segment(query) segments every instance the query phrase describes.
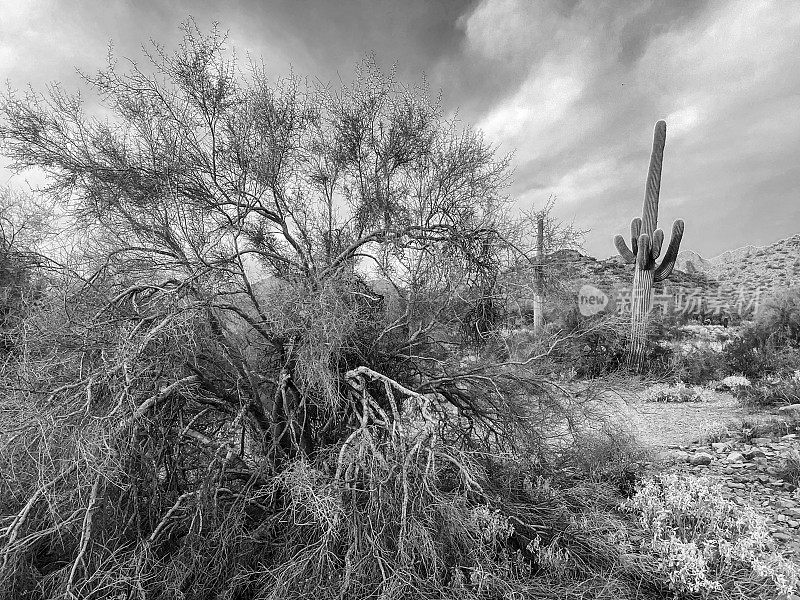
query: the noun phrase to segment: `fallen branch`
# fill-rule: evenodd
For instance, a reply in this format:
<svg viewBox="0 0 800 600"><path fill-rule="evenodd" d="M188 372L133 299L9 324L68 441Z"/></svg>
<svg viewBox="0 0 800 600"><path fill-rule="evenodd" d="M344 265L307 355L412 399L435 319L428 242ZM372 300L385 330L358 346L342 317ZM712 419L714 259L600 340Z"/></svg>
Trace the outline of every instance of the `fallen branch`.
<svg viewBox="0 0 800 600"><path fill-rule="evenodd" d="M199 383L201 379L196 375L192 375L176 381L164 388L157 394L149 398L140 404L130 417L124 420L117 429L118 433L123 431L129 426L136 422L150 410L162 402L169 397L171 393L183 386Z"/></svg>
<svg viewBox="0 0 800 600"><path fill-rule="evenodd" d="M84 567L85 572L84 558L90 541L93 515L98 498L99 492L103 479L103 475L98 475L96 478L92 488L88 506L85 513L84 518L78 553L72 565L66 587L65 595L68 597L75 597L72 591L72 587L79 567Z"/></svg>

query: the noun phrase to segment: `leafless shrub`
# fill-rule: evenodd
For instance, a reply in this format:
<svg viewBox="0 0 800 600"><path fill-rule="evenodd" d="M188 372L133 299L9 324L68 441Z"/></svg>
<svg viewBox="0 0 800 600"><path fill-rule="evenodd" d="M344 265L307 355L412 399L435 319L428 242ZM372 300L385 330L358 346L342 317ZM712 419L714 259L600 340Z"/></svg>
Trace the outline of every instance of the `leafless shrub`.
<svg viewBox="0 0 800 600"><path fill-rule="evenodd" d="M0 589L5 597L243 598L500 596L518 593L548 597L582 597L582 581L609 572L597 596L617 597L643 574L620 572L611 519L575 522L571 515L595 504L597 491L578 488L564 499L542 479L591 401L547 381L542 364L560 341L517 361L491 343L475 345L473 360L463 361L464 310L487 306L499 266L507 163L477 133L446 120L425 90L405 87L367 58L350 86L307 86L296 76L272 83L258 66L245 77L226 53L223 34L202 35L189 22L183 44L174 55L155 47L148 71L135 65L121 74L115 64L88 80L115 118L105 121L84 115L80 100L55 87L48 96L9 94L0 108L0 140L18 168L38 166L49 172L48 192L81 232L70 251L43 263L41 275L47 293L15 331L16 345L3 366L1 410L14 424L2 434L0 501ZM381 276L398 297L393 308L367 279Z"/></svg>

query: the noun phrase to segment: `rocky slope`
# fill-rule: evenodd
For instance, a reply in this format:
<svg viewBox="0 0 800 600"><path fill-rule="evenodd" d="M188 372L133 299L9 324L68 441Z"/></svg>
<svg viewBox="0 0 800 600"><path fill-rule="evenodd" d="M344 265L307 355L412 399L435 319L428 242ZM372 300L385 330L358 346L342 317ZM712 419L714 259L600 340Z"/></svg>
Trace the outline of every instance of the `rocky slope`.
<svg viewBox="0 0 800 600"><path fill-rule="evenodd" d="M749 246L727 251L715 257L707 259L690 250L680 251L675 267L687 272L704 274L711 280L721 285L734 287L743 286L753 288L774 289L800 285L800 234L761 247Z"/></svg>

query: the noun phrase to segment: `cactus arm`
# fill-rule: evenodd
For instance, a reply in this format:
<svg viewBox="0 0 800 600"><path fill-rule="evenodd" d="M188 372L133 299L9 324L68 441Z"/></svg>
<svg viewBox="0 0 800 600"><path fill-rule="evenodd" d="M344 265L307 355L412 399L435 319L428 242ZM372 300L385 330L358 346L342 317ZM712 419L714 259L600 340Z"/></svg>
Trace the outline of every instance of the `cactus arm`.
<svg viewBox="0 0 800 600"><path fill-rule="evenodd" d="M661 263L655 271L654 276L654 281L659 282L665 280L672 273L679 250L680 245L685 228L684 222L679 219L674 222L672 228L672 233L669 245L665 253Z"/></svg>
<svg viewBox="0 0 800 600"><path fill-rule="evenodd" d="M638 252L636 256L637 263L637 267L642 270L649 270L651 266L651 261L650 257L651 249L651 244L650 237L647 233L643 233L639 236L638 245Z"/></svg>
<svg viewBox="0 0 800 600"><path fill-rule="evenodd" d="M634 256L638 254L638 240L641 230L642 220L637 217L632 220L631 225L631 249Z"/></svg>
<svg viewBox="0 0 800 600"><path fill-rule="evenodd" d="M652 261L655 261L659 256L662 248L664 237L663 230L657 229L653 234L652 242L651 255Z"/></svg>
<svg viewBox="0 0 800 600"><path fill-rule="evenodd" d="M617 235L614 240L615 245L620 255L623 259L626 264L633 264L635 261L635 255L628 247L623 236L621 235Z"/></svg>

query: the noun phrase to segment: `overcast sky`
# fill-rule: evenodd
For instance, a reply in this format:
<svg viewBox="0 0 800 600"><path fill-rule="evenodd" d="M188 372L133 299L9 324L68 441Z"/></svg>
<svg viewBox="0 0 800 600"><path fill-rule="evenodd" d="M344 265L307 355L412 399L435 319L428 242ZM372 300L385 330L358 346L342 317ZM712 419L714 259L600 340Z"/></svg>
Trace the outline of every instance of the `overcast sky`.
<svg viewBox="0 0 800 600"><path fill-rule="evenodd" d="M800 232L800 3L796 1L703 2L698 0L629 1L459 0L368 0L158 1L0 0L0 77L16 89L30 84L39 91L49 82L61 81L69 91L81 87L74 68L90 72L103 66L110 41L118 54L140 59L140 45L152 39L170 47L180 38L179 24L191 15L203 29L217 20L239 53L260 56L277 76L289 69L328 81L348 77L359 58L371 51L387 67L396 62L401 78L412 83L425 73L433 89L441 89L446 108L480 129L505 152L514 151L515 177L510 193L520 206L542 205L551 193L558 195L558 214L592 230L585 243L588 253L602 258L614 254L613 235L627 232L631 218L640 214L654 122L663 118L668 124L660 209L660 226L667 231L675 217L688 223L683 246L709 256L747 244L761 245ZM0 184L20 185L20 180L1 170Z"/></svg>

